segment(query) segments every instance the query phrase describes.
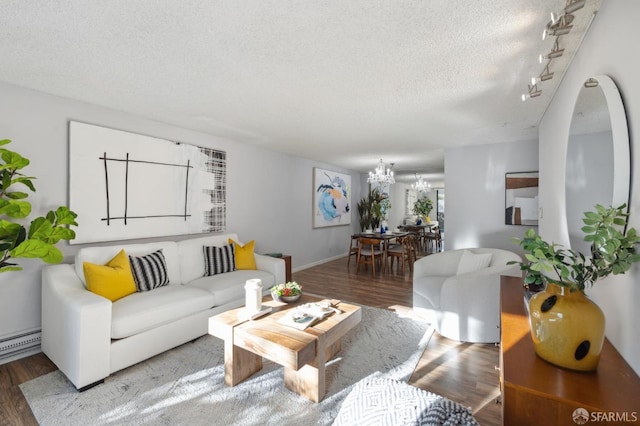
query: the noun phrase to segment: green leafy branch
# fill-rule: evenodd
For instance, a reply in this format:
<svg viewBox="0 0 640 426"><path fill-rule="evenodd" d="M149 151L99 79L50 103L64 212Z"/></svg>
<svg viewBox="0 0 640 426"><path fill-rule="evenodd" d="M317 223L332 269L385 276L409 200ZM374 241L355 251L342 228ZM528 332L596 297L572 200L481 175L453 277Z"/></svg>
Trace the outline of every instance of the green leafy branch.
<svg viewBox="0 0 640 426"><path fill-rule="evenodd" d="M640 240L635 228L629 228L625 231L628 215L625 204L618 207L606 208L598 204L593 212L585 212L583 220L584 225L581 229L585 234L584 240L591 243L590 258L575 250L562 248L556 244L545 242L532 228L527 231L523 239L513 238L514 242L522 246L525 251L526 262L509 262L509 264L519 264L521 270L526 271L525 285L540 285L550 282L575 290L584 291L587 286L591 286L598 280L610 275L625 274L634 262L640 261L640 256L635 249Z"/></svg>
<svg viewBox="0 0 640 426"><path fill-rule="evenodd" d="M69 226L77 226L76 219L77 215L66 207L62 206L53 211L49 211L44 217L38 217L31 221L28 229L20 223L11 219L26 219L31 213L31 205L26 199L29 193L15 190L15 185L19 185L32 192L36 191L32 181L35 177L23 175L20 171L30 164L29 160L17 153L4 148L0 148L0 272L19 271L22 267L10 260L14 258L38 258L47 263L60 263L63 259L63 253L54 245L63 240L71 240L75 238L75 233ZM0 147L10 144L10 139L0 140Z"/></svg>

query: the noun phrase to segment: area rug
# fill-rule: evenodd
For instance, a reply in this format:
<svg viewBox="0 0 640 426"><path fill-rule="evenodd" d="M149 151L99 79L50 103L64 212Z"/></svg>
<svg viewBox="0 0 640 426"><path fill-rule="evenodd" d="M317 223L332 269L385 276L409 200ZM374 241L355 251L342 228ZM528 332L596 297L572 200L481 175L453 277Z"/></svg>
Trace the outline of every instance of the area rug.
<svg viewBox="0 0 640 426"><path fill-rule="evenodd" d="M40 425L181 425L329 425L337 415L340 405L351 389L359 380L372 375L407 381L412 374L433 332L428 324L381 309L363 307L361 323L343 338L342 351L326 365L327 391L325 399L316 404L286 389L283 380L283 367L265 360L263 369L235 387L229 387L224 384L224 357L222 340L207 335L112 375L102 384L79 394L59 370L24 383L20 387Z"/></svg>

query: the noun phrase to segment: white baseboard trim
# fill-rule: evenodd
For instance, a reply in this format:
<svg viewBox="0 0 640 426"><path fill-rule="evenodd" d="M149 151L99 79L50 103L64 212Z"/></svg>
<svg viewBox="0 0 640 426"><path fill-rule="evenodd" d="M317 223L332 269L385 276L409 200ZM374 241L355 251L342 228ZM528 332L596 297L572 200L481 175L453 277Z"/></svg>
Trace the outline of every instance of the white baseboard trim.
<svg viewBox="0 0 640 426"><path fill-rule="evenodd" d="M298 267L292 269L292 272L296 272L316 266L335 260L342 258L347 256L347 252L340 254L332 257L307 264L302 266L298 266Z"/></svg>
<svg viewBox="0 0 640 426"><path fill-rule="evenodd" d="M0 364L8 363L14 360L35 354L41 352L40 344L41 344L41 329L35 329L33 330L25 331L15 335L0 338Z"/></svg>

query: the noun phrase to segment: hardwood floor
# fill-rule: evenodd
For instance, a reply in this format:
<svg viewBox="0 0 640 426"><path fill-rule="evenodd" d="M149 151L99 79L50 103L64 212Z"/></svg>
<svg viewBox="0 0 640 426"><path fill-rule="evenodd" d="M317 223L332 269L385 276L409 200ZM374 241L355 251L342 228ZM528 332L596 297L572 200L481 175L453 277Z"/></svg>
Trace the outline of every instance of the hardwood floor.
<svg viewBox="0 0 640 426"><path fill-rule="evenodd" d="M499 395L499 372L495 369L499 364L499 348L493 345L461 343L449 340L434 333L409 383L426 390L445 396L466 406L472 407L475 417L482 426L501 425L501 406L495 402ZM369 270L356 273L354 258L348 270L346 257L294 273L293 278L303 286L304 291L318 295L385 309L390 309L409 314L412 303L412 278L408 267L404 273L393 272L372 277ZM43 353L0 365L0 426L38 425L18 385L57 369Z"/></svg>
<svg viewBox="0 0 640 426"><path fill-rule="evenodd" d="M453 341L434 333L417 367L409 381L414 386L449 398L471 408L477 421L484 426L502 425L501 405L496 402L500 395L499 386L499 347L493 344L474 344ZM372 276L370 270L356 272L354 258L348 270L346 257L294 273L292 278L303 286L303 291L318 295L409 314L412 306L412 275L407 267L404 274L396 272Z"/></svg>

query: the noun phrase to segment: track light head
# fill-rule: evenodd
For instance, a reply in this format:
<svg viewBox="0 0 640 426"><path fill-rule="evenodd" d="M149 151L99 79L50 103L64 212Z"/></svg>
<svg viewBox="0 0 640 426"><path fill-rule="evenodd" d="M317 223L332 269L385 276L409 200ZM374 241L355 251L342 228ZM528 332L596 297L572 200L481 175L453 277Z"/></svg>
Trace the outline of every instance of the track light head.
<svg viewBox="0 0 640 426"><path fill-rule="evenodd" d="M571 14L566 14L566 13L555 20L551 20L547 25L543 32L543 39L545 39L547 35L559 36L568 34L572 28L572 23L575 17Z"/></svg>
<svg viewBox="0 0 640 426"><path fill-rule="evenodd" d="M597 79L593 78L590 78L585 81L584 86L586 88L594 88L599 86L599 83Z"/></svg>
<svg viewBox="0 0 640 426"><path fill-rule="evenodd" d="M565 13L570 14L571 14L580 9L584 7L585 3L585 0L567 0L567 3L565 9Z"/></svg>
<svg viewBox="0 0 640 426"><path fill-rule="evenodd" d="M528 86L528 94L522 94L521 99L523 102L530 98L532 98L540 96L542 92L539 88L538 90L536 83Z"/></svg>

